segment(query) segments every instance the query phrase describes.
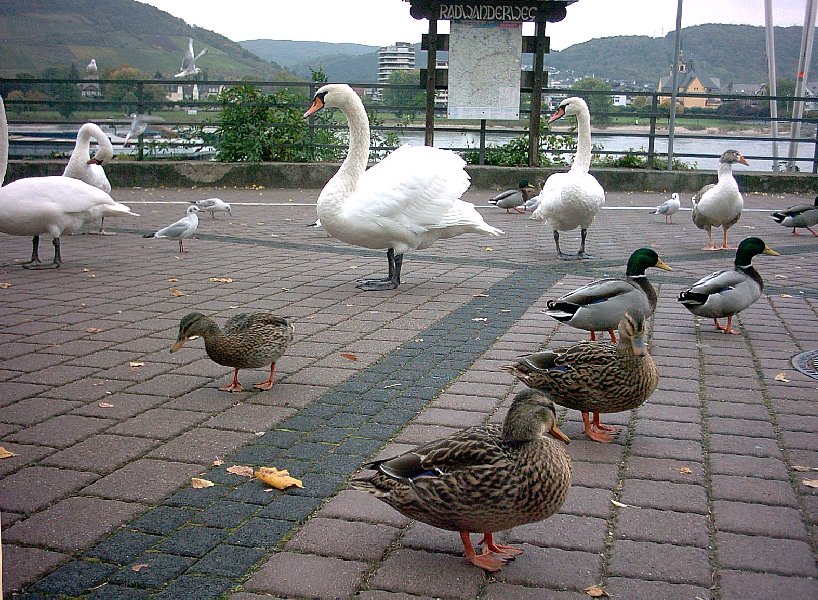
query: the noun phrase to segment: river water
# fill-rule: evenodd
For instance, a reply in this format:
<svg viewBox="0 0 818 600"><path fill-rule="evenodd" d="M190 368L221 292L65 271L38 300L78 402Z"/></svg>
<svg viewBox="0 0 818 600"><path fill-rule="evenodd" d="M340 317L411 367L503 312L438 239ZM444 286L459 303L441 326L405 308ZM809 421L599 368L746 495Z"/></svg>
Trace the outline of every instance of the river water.
<svg viewBox="0 0 818 600"><path fill-rule="evenodd" d="M674 157L698 169L716 170L719 158L693 158L679 157L679 154L708 154L719 155L726 150L732 148L736 149L746 156L750 166L736 165L736 172L745 169L755 171L773 171L773 160L752 157L773 157L772 141L746 140L732 140L728 137L711 140L703 139L674 138ZM592 134L592 143L608 151L647 151L648 138L634 135L616 135ZM479 134L456 132L435 131L434 145L443 148L479 148ZM503 145L515 136L488 131L486 138L486 146ZM422 145L424 141L424 133L412 131L399 134L402 142L414 145ZM814 144L801 142L798 146L797 157L812 160L815 149ZM786 159L789 149L789 140L778 141L778 155L782 160ZM659 154L667 154L667 138L657 138L655 151ZM812 172L812 163L798 161L798 165L801 171Z"/></svg>

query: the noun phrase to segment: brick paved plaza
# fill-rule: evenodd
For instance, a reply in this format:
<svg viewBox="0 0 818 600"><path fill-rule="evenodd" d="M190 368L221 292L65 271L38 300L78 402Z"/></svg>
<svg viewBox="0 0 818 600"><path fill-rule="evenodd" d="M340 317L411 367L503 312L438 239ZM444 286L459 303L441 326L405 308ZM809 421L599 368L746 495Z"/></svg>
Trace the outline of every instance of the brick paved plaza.
<svg viewBox="0 0 818 600"><path fill-rule="evenodd" d="M742 335L726 336L689 314L675 299L681 289L707 273L732 265L733 253L701 251L706 236L680 211L674 226L633 207L658 205L666 194L612 192L589 234L587 249L599 259L572 264L556 260L550 227L485 204L492 190L470 190L466 195L504 237L461 236L405 257L402 287L392 292L358 292L354 279L386 271L386 255L344 245L312 227L318 189L122 189L112 194L142 216L105 223L118 236L65 236L60 270L25 271L16 263L29 259L31 239L2 235L0 277L0 444L17 455L0 461L4 588L6 597L171 598L349 598L384 600L447 598L582 600L585 588L598 583L615 599L818 599L816 559L818 491L801 482L818 479L818 381L792 368L790 357L818 347L818 237L792 236L762 211L810 201L811 196L747 194L743 218L731 231L731 241L758 235L782 257L758 256L754 263L766 281L765 296L736 319ZM611 445L585 440L578 412L559 409L574 466L573 488L559 513L542 522L513 529L503 537L526 552L491 576L464 561L458 535L410 521L384 504L346 487L362 463L485 421L498 422L521 385L499 367L542 346L578 341L587 335L544 316L545 302L599 276L622 275L628 255L639 246L652 246L674 272L647 271L660 296L651 323L651 351L660 368L660 387L640 409L606 418L624 429ZM277 365L276 384L268 392L220 393L232 370L209 361L200 339L171 354L180 318L195 309L223 320L237 312L267 309L295 323L296 341ZM234 217L202 215L198 236L186 241L183 255L175 242L140 237L183 216L187 201L215 196L232 203ZM287 467L305 489L270 492L261 482L225 472L232 465ZM246 370L239 373L245 387L265 377L265 370ZM576 251L578 232L562 236L565 251ZM191 476L216 482L208 489L192 489ZM51 243L44 243L40 255L51 260Z"/></svg>

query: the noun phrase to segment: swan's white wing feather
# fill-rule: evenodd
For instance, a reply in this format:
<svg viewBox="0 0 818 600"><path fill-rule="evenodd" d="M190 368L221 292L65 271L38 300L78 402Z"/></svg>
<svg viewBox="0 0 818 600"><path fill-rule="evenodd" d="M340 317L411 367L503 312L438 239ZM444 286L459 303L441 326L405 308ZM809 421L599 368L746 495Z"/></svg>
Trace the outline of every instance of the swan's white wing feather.
<svg viewBox="0 0 818 600"><path fill-rule="evenodd" d="M588 228L605 200L604 190L595 178L591 174L574 171L563 173L555 173L548 178L542 191L539 196L539 204L532 215L532 219L548 221L554 229L565 231L579 227Z"/></svg>

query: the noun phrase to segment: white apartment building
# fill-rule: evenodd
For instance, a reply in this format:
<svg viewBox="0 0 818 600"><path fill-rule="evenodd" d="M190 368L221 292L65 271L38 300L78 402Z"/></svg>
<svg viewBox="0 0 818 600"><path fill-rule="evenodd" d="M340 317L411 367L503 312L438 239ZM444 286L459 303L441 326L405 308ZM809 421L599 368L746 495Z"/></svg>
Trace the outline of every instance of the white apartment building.
<svg viewBox="0 0 818 600"><path fill-rule="evenodd" d="M415 50L413 44L406 42L397 42L393 45L381 47L378 52L378 83L388 83L389 77L393 72L400 70L410 70L415 68ZM373 94L374 99L380 99L380 90Z"/></svg>

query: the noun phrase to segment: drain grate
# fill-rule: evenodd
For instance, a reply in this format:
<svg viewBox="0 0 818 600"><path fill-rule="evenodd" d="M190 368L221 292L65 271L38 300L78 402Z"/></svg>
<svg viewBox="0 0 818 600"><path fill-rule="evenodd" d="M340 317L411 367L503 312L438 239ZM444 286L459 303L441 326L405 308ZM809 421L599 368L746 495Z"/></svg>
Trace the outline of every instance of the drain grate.
<svg viewBox="0 0 818 600"><path fill-rule="evenodd" d="M814 379L818 379L818 350L810 350L794 356L791 360L792 364L797 370Z"/></svg>

